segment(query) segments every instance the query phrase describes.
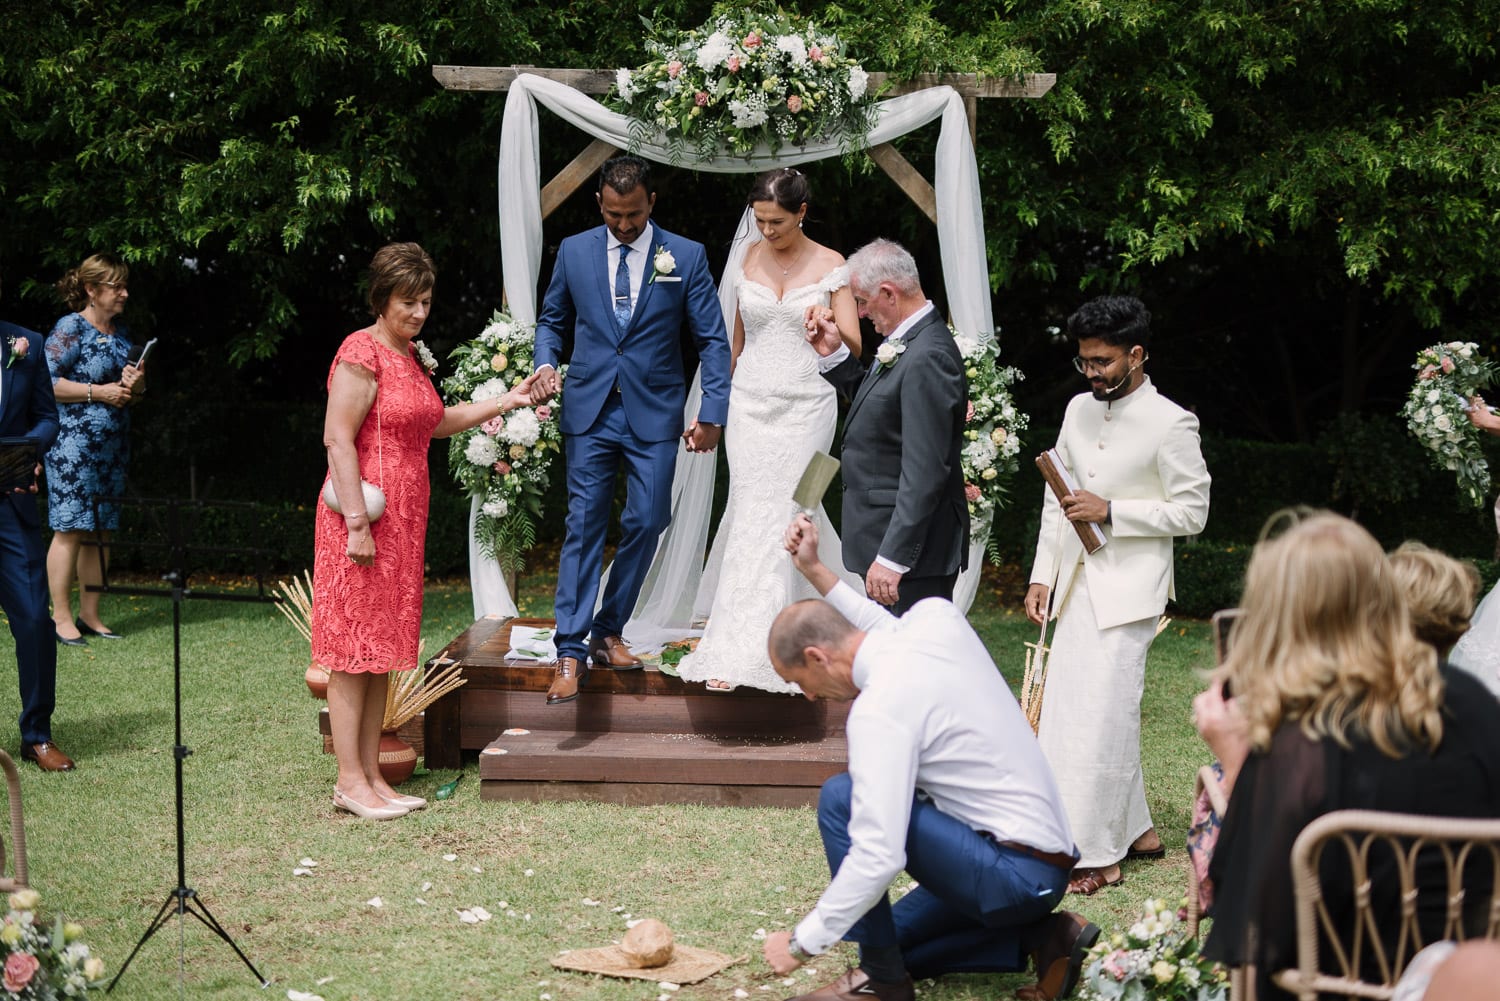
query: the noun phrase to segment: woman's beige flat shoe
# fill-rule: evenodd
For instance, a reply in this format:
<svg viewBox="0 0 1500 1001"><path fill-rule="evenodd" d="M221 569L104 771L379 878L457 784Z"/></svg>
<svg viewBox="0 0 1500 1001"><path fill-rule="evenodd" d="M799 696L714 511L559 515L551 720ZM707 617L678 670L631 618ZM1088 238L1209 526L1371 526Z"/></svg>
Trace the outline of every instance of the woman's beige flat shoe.
<svg viewBox="0 0 1500 1001"><path fill-rule="evenodd" d="M338 808L365 819L376 820L390 820L405 816L409 811L406 807L393 804L381 807L370 807L348 797L336 788L332 798L333 804Z"/></svg>
<svg viewBox="0 0 1500 1001"><path fill-rule="evenodd" d="M428 805L428 801L420 797L409 795L398 794L394 796L387 796L380 794L381 798L390 804L402 807L409 812L423 809Z"/></svg>

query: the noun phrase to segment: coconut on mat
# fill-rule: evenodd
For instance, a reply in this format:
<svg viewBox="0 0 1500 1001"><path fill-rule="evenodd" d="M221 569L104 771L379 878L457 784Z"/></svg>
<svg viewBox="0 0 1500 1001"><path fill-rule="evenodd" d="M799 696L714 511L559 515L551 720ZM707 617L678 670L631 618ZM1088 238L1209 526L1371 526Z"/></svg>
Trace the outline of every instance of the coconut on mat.
<svg viewBox="0 0 1500 1001"><path fill-rule="evenodd" d="M600 974L609 976L686 984L697 983L748 957L734 958L712 951L675 943L669 926L654 919L643 919L631 927L619 944L598 948L572 950L552 958L551 964L559 969Z"/></svg>

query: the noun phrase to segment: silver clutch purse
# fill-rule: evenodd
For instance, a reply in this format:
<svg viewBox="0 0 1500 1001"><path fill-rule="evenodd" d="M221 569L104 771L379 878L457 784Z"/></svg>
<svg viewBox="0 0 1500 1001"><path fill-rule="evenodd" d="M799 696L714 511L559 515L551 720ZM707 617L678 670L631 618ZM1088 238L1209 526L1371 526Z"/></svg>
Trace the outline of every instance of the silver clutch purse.
<svg viewBox="0 0 1500 1001"><path fill-rule="evenodd" d="M383 515L386 505L386 498L382 488L362 479L360 480L366 512L370 522L374 523ZM336 514L344 514L341 508L331 478L325 482L322 492L323 502Z"/></svg>

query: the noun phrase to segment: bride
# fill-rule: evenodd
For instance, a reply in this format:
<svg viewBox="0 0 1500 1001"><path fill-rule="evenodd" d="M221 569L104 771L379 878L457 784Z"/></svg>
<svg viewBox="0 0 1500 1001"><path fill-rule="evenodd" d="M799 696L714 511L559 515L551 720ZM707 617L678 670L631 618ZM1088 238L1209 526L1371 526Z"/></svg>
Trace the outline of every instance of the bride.
<svg viewBox="0 0 1500 1001"><path fill-rule="evenodd" d="M678 664L682 679L705 682L707 690L726 692L741 684L776 692L798 691L775 674L766 651L770 623L779 611L792 602L817 595L793 568L781 535L794 510L791 496L810 455L831 446L837 415L836 391L819 373L818 356L805 339L804 316L810 306L831 307L842 338L856 356L860 351L858 315L842 255L809 239L802 230L810 193L807 177L793 168L780 168L757 176L747 199L762 239L747 250L741 275L734 281L737 298L732 347L734 366L724 445L730 469L729 496L715 545L721 568L705 631L695 651ZM839 544L820 507L815 516L830 564L840 567Z"/></svg>

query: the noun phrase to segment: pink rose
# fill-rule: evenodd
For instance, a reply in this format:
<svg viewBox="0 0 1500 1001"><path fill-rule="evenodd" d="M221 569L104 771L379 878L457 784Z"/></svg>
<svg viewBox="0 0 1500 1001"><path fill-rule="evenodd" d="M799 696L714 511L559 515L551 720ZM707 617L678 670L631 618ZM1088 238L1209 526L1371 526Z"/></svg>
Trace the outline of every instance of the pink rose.
<svg viewBox="0 0 1500 1001"><path fill-rule="evenodd" d="M483 432L491 437L496 437L503 431L505 424L503 417L498 415L486 421L480 426Z"/></svg>
<svg viewBox="0 0 1500 1001"><path fill-rule="evenodd" d="M973 420L975 413L975 409L971 400L966 403L966 414L965 421L966 423Z"/></svg>
<svg viewBox="0 0 1500 1001"><path fill-rule="evenodd" d="M24 359L27 355L29 351L29 340L23 337L17 337L13 345L12 350L13 356L18 359Z"/></svg>
<svg viewBox="0 0 1500 1001"><path fill-rule="evenodd" d="M492 468L495 473L502 476L507 475L511 472L512 467L508 463L503 460L496 461Z"/></svg>
<svg viewBox="0 0 1500 1001"><path fill-rule="evenodd" d="M707 92L699 91L695 93L695 104L700 107L706 106L709 102L709 95Z"/></svg>
<svg viewBox="0 0 1500 1001"><path fill-rule="evenodd" d="M737 73L741 66L740 60L737 55L731 55L727 61L726 66L729 72L733 73Z"/></svg>
<svg viewBox="0 0 1500 1001"><path fill-rule="evenodd" d="M30 983L40 966L39 960L35 956L25 953L17 952L11 954L5 961L3 973L3 985L5 990L13 994L20 994Z"/></svg>
<svg viewBox="0 0 1500 1001"><path fill-rule="evenodd" d="M1434 377L1437 372L1437 368L1432 365L1427 365L1419 372L1419 380L1425 381Z"/></svg>
<svg viewBox="0 0 1500 1001"><path fill-rule="evenodd" d="M1444 356L1441 361L1441 365L1442 371L1446 374L1451 374L1454 368L1454 363L1450 357Z"/></svg>
<svg viewBox="0 0 1500 1001"><path fill-rule="evenodd" d="M982 493L980 489L977 485L966 483L964 491L967 501L972 502L976 502L981 499Z"/></svg>
<svg viewBox="0 0 1500 1001"><path fill-rule="evenodd" d="M786 104L789 110L794 114L801 111L803 102L799 94L793 94L788 97Z"/></svg>
<svg viewBox="0 0 1500 1001"><path fill-rule="evenodd" d="M813 45L808 51L808 58L813 61L818 61L822 59L823 53L821 47L817 45Z"/></svg>
<svg viewBox="0 0 1500 1001"><path fill-rule="evenodd" d="M550 406L543 406L535 407L535 413L538 419L539 420L544 421L549 419L552 412Z"/></svg>
<svg viewBox="0 0 1500 1001"><path fill-rule="evenodd" d="M761 38L757 32L752 31L744 37L742 45L747 49L756 47L762 44Z"/></svg>
<svg viewBox="0 0 1500 1001"><path fill-rule="evenodd" d="M673 60L667 64L667 69L669 77L674 79L678 77L683 67L682 61Z"/></svg>

